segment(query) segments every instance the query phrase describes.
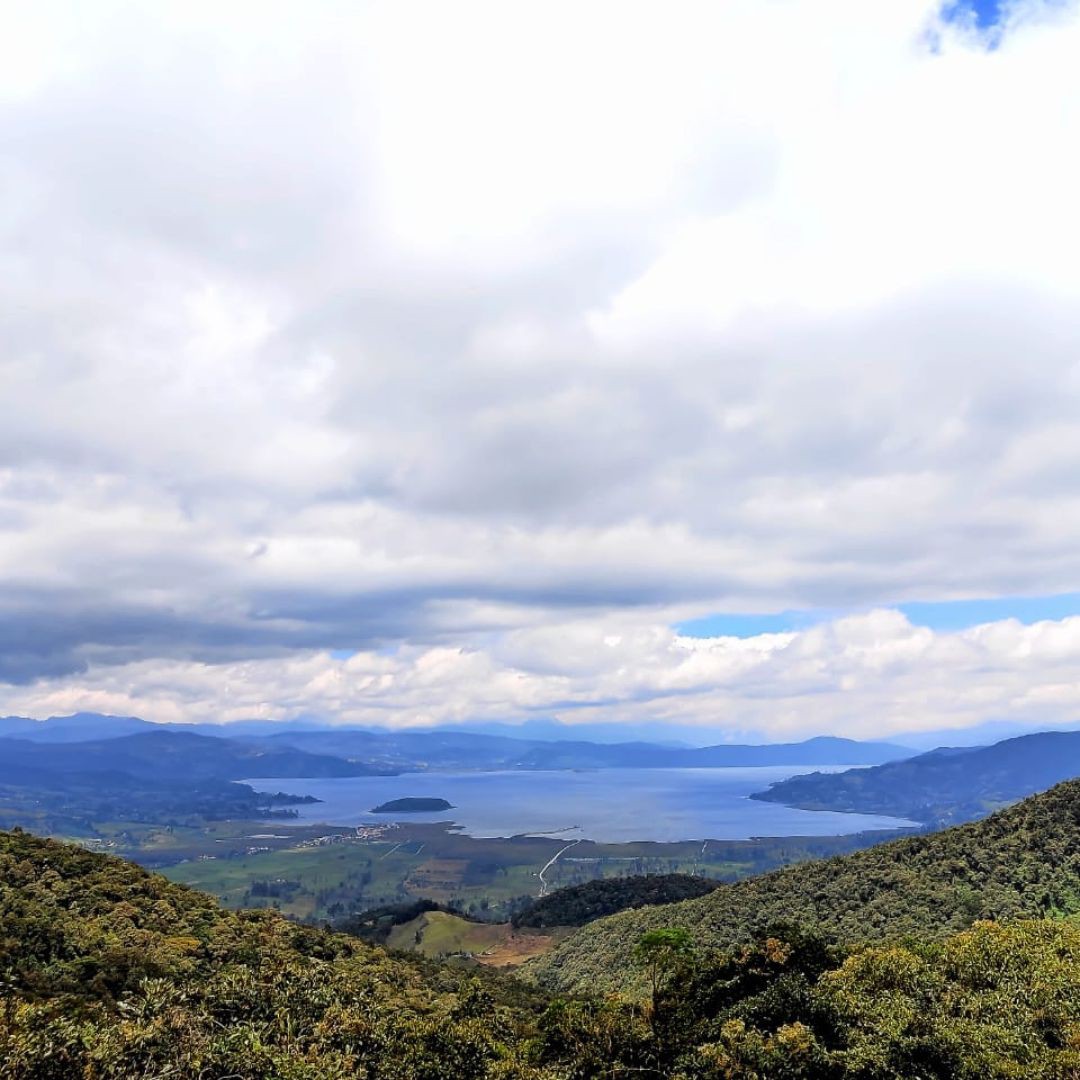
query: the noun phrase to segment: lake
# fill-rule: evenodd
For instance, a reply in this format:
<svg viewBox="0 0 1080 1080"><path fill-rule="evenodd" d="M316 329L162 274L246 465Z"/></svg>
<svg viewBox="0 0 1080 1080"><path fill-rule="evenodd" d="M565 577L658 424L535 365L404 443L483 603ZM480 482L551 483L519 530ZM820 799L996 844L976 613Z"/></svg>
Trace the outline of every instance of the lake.
<svg viewBox="0 0 1080 1080"><path fill-rule="evenodd" d="M712 769L617 769L578 771L510 771L454 773L412 773L396 776L329 779L261 779L246 781L258 790L315 796L321 803L296 807L301 821L353 825L405 820L415 822L452 821L473 837L543 833L608 842L745 839L762 836L824 836L915 826L913 822L885 816L800 810L749 799L750 793L762 791L775 781L809 771L833 771L826 767L785 766ZM453 804L453 810L415 814L371 814L371 808L386 801L410 796L443 798Z"/></svg>

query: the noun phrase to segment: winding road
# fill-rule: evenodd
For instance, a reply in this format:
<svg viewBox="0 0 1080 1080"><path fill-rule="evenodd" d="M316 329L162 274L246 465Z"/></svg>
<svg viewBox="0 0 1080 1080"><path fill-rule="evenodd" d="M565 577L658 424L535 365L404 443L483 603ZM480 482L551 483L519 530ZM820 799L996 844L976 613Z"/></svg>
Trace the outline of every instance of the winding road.
<svg viewBox="0 0 1080 1080"><path fill-rule="evenodd" d="M538 898L543 898L546 894L549 886L544 877L545 872L554 865L561 855L574 846L582 842L581 837L572 841L558 851L554 855L539 872L540 888Z"/></svg>

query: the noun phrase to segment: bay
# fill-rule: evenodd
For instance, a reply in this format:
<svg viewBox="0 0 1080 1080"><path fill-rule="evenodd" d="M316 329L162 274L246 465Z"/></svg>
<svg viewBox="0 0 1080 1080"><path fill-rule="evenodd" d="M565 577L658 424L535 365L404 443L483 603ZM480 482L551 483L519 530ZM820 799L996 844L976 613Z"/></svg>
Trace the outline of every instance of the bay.
<svg viewBox="0 0 1080 1080"><path fill-rule="evenodd" d="M748 798L776 781L802 773L833 770L817 765L698 769L620 769L565 771L508 771L452 773L409 773L396 776L322 779L261 779L245 781L260 790L314 796L322 802L297 807L301 821L343 826L374 824L397 820L415 822L452 822L473 837L547 834L605 842L749 839L755 837L846 835L863 831L915 827L916 823L886 816L800 810ZM405 797L444 798L454 809L433 813L373 814L370 809L384 802Z"/></svg>

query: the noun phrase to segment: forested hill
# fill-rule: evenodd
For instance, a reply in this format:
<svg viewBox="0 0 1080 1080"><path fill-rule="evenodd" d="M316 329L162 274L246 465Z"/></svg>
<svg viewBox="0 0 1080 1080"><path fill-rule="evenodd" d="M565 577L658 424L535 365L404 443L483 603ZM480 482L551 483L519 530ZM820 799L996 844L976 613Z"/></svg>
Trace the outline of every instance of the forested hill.
<svg viewBox="0 0 1080 1080"><path fill-rule="evenodd" d="M604 878L562 888L532 902L513 917L513 926L535 928L580 926L613 913L644 906L672 903L705 895L719 887L719 883L712 879L677 873Z"/></svg>
<svg viewBox="0 0 1080 1080"><path fill-rule="evenodd" d="M0 1079L123 1080L139 1077L323 1080L359 1076L389 1080L561 1075L514 1069L515 1045L530 1014L524 992L507 981L488 981L496 995L455 971L396 957L348 937L294 925L273 912L226 912L211 899L119 860L22 833L0 833Z"/></svg>
<svg viewBox="0 0 1080 1080"><path fill-rule="evenodd" d="M754 933L777 921L812 926L831 940L851 942L888 939L909 934L936 937L964 928L977 919L1000 919L1080 911L1080 781L1069 781L982 820L936 833L899 840L849 855L799 865L718 888L706 896L678 904L627 911L582 927L550 954L529 964L532 975L545 987L576 991L624 988L638 978L631 960L635 943L645 931L674 926L686 928L700 946L721 948L750 939Z"/></svg>
<svg viewBox="0 0 1080 1080"><path fill-rule="evenodd" d="M830 946L815 934L792 928L727 952L712 952L677 932L636 938L631 969L650 973L651 1001L614 996L551 1001L498 977L471 978L460 971L392 955L348 937L291 924L273 912L225 912L212 900L121 861L25 834L0 834L0 1080L452 1080L603 1080L646 1075L665 1080L858 1080L921 1077L925 1080L1061 1080L1080 1075L1080 931L1075 924L1045 919L1002 925L983 923L941 942L849 950ZM1051 801L1013 825L1041 829L1041 815L1065 809ZM1018 882L1039 876L1037 865L1019 866ZM1078 823L1071 819L1063 843L1074 843Z"/></svg>
<svg viewBox="0 0 1080 1080"><path fill-rule="evenodd" d="M990 811L1080 775L1080 732L1042 732L1006 740L987 747L936 750L907 760L831 774L813 773L778 782L753 798L805 808L885 814L936 824L952 824L979 817Z"/></svg>

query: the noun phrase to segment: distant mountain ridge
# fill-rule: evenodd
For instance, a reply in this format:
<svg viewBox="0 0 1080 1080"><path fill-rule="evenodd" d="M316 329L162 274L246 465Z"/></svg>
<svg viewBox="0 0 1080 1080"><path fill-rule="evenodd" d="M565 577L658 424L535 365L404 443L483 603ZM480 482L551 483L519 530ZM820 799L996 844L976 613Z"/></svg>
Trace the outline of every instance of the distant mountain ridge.
<svg viewBox="0 0 1080 1080"><path fill-rule="evenodd" d="M309 723L290 725L260 721L221 725L161 725L136 718L80 714L38 721L20 717L0 718L0 738L14 738L35 743L56 745L154 735L211 739L221 743L279 752L287 747L316 756L369 765L374 770L412 771L432 769L523 769L741 767L780 765L871 765L911 756L910 748L884 742L862 742L825 735L794 743L764 744L722 744L705 747L685 747L645 742L597 743L581 740L526 739L461 731L375 731L351 728L319 728ZM350 771L332 772L327 762L311 763L320 767L309 776L358 775ZM300 776L290 764L285 773L258 772L249 776Z"/></svg>
<svg viewBox="0 0 1080 1080"><path fill-rule="evenodd" d="M522 762L523 767L540 768L607 767L674 768L755 767L775 765L811 765L820 764L843 765L899 760L912 752L894 744L863 742L836 737L820 736L800 742L756 745L725 744L696 748L671 747L645 743L605 744L577 743L547 743L532 750Z"/></svg>
<svg viewBox="0 0 1080 1080"><path fill-rule="evenodd" d="M76 836L90 829L90 821L130 820L163 823L199 816L212 820L274 816L290 812L281 808L311 800L305 796L260 791L238 780L277 777L343 777L381 774L387 770L329 756L312 754L287 746L267 747L151 726L151 730L80 742L35 741L0 737L0 821Z"/></svg>
<svg viewBox="0 0 1080 1080"><path fill-rule="evenodd" d="M0 762L9 782L17 784L21 769L53 775L124 774L144 779L159 779L163 781L234 780L264 777L338 777L380 774L383 770L330 756L313 754L290 747L269 748L178 731L159 730L75 743L40 743L22 739L0 738Z"/></svg>
<svg viewBox="0 0 1080 1080"><path fill-rule="evenodd" d="M905 760L837 773L813 773L780 781L752 798L806 809L887 814L934 824L947 824L972 819L1016 800L1047 789L1064 780L1080 776L1080 732L1052 731L1021 736L984 747L940 748Z"/></svg>

